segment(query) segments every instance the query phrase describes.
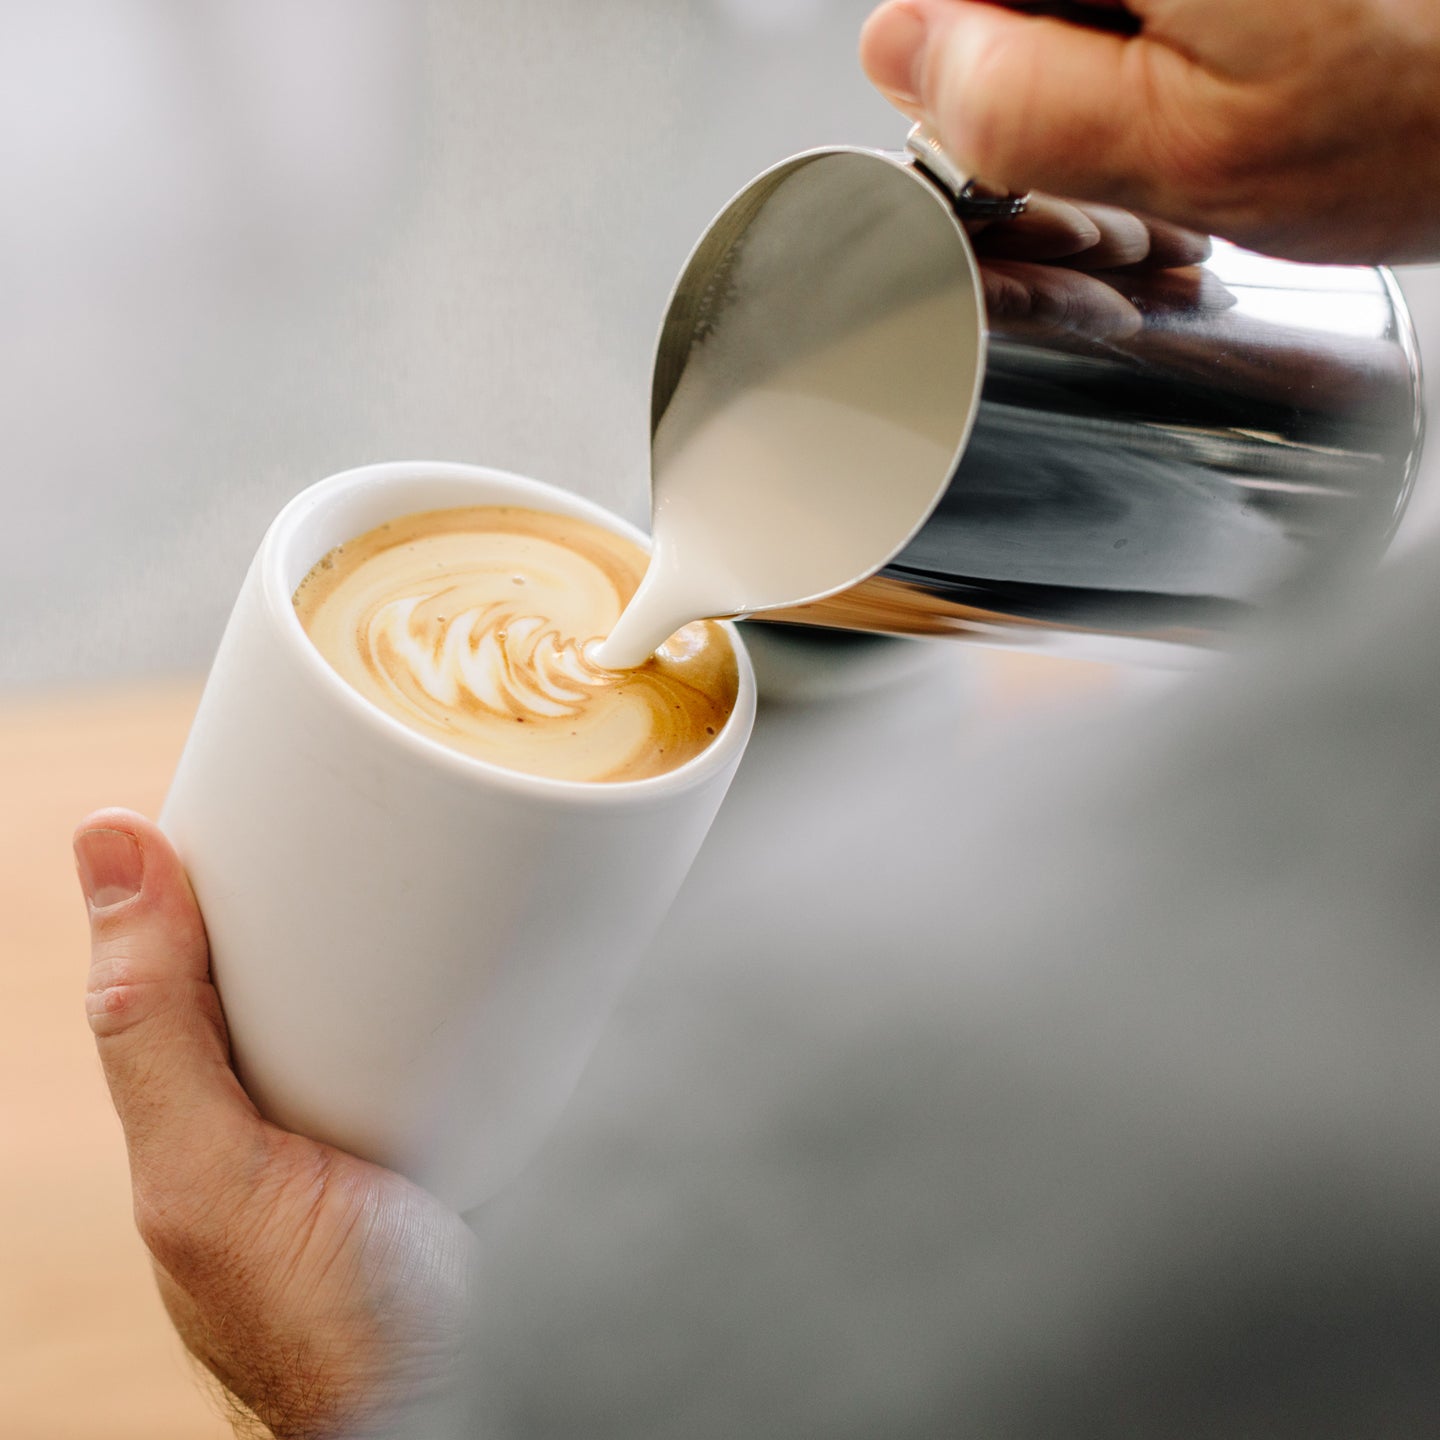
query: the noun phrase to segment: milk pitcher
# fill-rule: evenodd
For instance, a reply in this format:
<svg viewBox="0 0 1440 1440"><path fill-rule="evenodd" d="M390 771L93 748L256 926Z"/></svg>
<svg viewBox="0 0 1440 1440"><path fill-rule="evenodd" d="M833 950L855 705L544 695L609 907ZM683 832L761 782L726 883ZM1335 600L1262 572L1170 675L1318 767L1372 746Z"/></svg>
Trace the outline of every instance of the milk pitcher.
<svg viewBox="0 0 1440 1440"><path fill-rule="evenodd" d="M1411 321L1394 276L1381 269L1290 264L1114 211L1101 212L1101 243L1084 253L1052 255L1054 202L990 193L953 168L931 134L917 126L904 152L824 148L787 159L752 182L721 212L686 264L668 307L658 347L652 391L652 437L681 391L694 411L698 392L685 376L706 346L740 358L717 389L708 369L697 403L721 405L840 337L850 342L895 307L924 305L937 254L979 297L971 382L954 384L958 458L945 491L922 527L879 573L828 599L761 617L767 621L908 636L955 636L1105 658L1163 658L1215 643L1259 611L1310 593L1348 563L1379 556L1402 512L1419 464L1423 427L1419 357ZM1107 227L1147 242L1106 259ZM906 404L895 390L865 398L880 413ZM909 274L910 256L924 250L930 279Z"/></svg>

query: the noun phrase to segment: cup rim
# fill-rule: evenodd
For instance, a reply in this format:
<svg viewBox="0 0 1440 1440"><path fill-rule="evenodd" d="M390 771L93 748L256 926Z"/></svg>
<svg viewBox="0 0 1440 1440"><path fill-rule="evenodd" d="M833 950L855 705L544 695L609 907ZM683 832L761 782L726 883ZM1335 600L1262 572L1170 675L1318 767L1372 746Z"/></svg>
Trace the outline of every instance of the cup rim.
<svg viewBox="0 0 1440 1440"><path fill-rule="evenodd" d="M735 653L740 680L734 708L717 736L703 751L673 770L641 779L609 782L567 780L510 769L433 740L373 703L343 679L314 645L297 616L285 572L294 533L305 520L362 490L440 482L504 487L514 492L514 500L487 503L513 503L588 520L651 549L647 533L591 500L551 484L497 468L452 462L404 461L366 465L331 475L300 492L283 508L266 533L256 561L262 606L282 642L355 723L364 724L431 764L454 771L458 776L527 797L610 807L636 805L672 798L705 784L737 762L752 732L757 703L757 684L746 646L733 623L720 621ZM401 507L394 512L397 517L414 512Z"/></svg>

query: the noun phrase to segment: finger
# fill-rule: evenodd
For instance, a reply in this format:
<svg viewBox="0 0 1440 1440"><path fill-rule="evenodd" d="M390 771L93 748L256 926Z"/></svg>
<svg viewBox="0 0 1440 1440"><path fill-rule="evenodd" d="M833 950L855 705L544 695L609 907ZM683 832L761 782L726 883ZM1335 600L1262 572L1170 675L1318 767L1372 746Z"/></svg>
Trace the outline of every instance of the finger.
<svg viewBox="0 0 1440 1440"><path fill-rule="evenodd" d="M872 79L885 93L925 112L957 166L990 186L1015 191L1040 190L1163 212L1176 208L1168 174L1156 157L1169 142L1169 116L1184 113L1198 82L1196 69L1184 55L1144 36L1127 39L970 0L892 0L869 20L862 43L862 59ZM1158 114L1151 97L1163 97L1167 110Z"/></svg>
<svg viewBox="0 0 1440 1440"><path fill-rule="evenodd" d="M1079 208L1050 196L1034 195L1021 215L994 222L983 230L971 233L976 253L985 258L1008 259L1042 262L1069 258L1085 252L1100 243L1102 236L1098 225Z"/></svg>
<svg viewBox="0 0 1440 1440"><path fill-rule="evenodd" d="M207 943L202 919L180 862L160 830L141 817L124 811L105 811L86 819L75 835L76 866L90 914L92 945L87 1010L111 1094L123 1127L137 1186L146 1179L164 1192L185 1187L192 1167L241 1173L248 1148L258 1146L262 1123L231 1070L227 1033L218 996L210 981Z"/></svg>
<svg viewBox="0 0 1440 1440"><path fill-rule="evenodd" d="M1150 251L1147 264L1157 268L1180 268L1203 264L1212 254L1213 246L1209 237L1166 221L1146 216L1145 220L1150 232Z"/></svg>
<svg viewBox="0 0 1440 1440"><path fill-rule="evenodd" d="M1068 263L1087 270L1106 270L1145 262L1151 253L1151 230L1145 220L1128 210L1094 203L1081 203L1076 206L1098 230L1099 237L1095 245L1071 258Z"/></svg>
<svg viewBox="0 0 1440 1440"><path fill-rule="evenodd" d="M925 45L928 29L926 20L916 7L907 3L892 3L883 6L872 14L862 30L860 46L861 62L871 82L891 104L915 121L924 117L915 67Z"/></svg>
<svg viewBox="0 0 1440 1440"><path fill-rule="evenodd" d="M1234 307L1238 299L1217 277L1200 267L1172 267L1165 269L1148 269L1108 272L1102 277L1151 321L1173 314L1194 318L1201 314L1213 316Z"/></svg>
<svg viewBox="0 0 1440 1440"><path fill-rule="evenodd" d="M1124 296L1096 277L1052 266L999 260L981 267L987 313L996 331L1009 336L1030 335L1038 337L1070 334L1093 340L1116 341L1132 338L1143 328L1143 316Z"/></svg>

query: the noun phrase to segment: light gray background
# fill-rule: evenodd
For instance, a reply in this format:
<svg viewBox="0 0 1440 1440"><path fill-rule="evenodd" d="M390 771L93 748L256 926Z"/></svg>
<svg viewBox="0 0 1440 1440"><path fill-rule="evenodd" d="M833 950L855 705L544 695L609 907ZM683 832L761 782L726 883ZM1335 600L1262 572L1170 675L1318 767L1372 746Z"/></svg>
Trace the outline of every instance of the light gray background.
<svg viewBox="0 0 1440 1440"><path fill-rule="evenodd" d="M854 55L868 0L295 0L195 0L180 7L143 0L11 0L0 7L0 476L8 524L0 527L0 688L201 667L208 659L248 559L271 516L295 492L329 472L378 459L435 458L498 464L562 484L644 518L649 361L662 306L681 262L715 209L757 171L783 155L819 142L897 143L904 125L866 86ZM1440 282L1430 272L1410 277L1425 341L1440 328Z"/></svg>
<svg viewBox="0 0 1440 1440"><path fill-rule="evenodd" d="M0 9L0 294L0 430L8 523L0 529L0 683L8 686L199 666L207 661L248 559L274 511L305 484L353 464L403 457L494 463L563 484L644 518L650 353L666 294L689 248L718 206L759 168L802 146L841 139L894 144L903 124L867 89L853 55L866 0L566 0L538 5L528 0L257 0L172 6L136 0L65 0Z"/></svg>

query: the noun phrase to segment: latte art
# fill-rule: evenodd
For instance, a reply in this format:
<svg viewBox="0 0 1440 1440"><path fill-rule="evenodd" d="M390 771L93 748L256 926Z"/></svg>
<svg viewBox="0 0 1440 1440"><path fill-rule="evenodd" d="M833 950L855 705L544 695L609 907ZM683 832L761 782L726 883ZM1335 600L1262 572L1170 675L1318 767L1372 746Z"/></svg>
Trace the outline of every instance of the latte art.
<svg viewBox="0 0 1440 1440"><path fill-rule="evenodd" d="M595 689L607 684L607 674L587 662L579 641L561 639L541 616L515 614L501 605L470 610L453 619L426 613L441 607L453 607L454 593L449 590L434 598L410 597L387 604L376 612L367 629L367 647L398 689L413 680L438 705L452 709L479 706L493 714L556 718L579 715Z"/></svg>
<svg viewBox="0 0 1440 1440"><path fill-rule="evenodd" d="M591 656L636 589L648 561L640 547L589 522L510 507L480 507L405 516L330 552L295 593L296 611L314 643L335 669L366 698L430 737L507 768L564 779L596 781L638 780L676 768L704 750L727 721L738 692L738 664L725 632L709 622L686 627L639 671L615 672L600 667Z"/></svg>

